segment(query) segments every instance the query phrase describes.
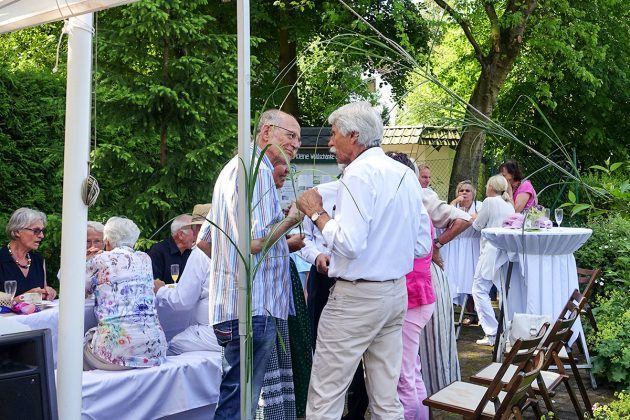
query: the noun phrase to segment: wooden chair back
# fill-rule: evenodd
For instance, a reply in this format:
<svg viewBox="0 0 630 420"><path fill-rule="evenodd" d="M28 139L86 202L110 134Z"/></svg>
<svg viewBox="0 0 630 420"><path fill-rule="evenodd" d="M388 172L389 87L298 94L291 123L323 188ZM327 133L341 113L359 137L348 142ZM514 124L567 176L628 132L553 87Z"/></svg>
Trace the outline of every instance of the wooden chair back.
<svg viewBox="0 0 630 420"><path fill-rule="evenodd" d="M549 327L549 322L543 324L536 337L529 339L518 339L505 357L494 379L489 385L483 397L475 410L473 417L478 419L489 401L495 405L496 414L496 418L501 418L501 413L498 411L503 408L511 412L511 405L503 407L506 399L513 400L517 390L520 389L521 383L524 379L526 374L531 371L532 360L544 337ZM515 373L508 383L514 387L512 396L499 399L499 394L504 388L502 379L511 365L518 365ZM540 370L544 361L544 355L545 351L544 348L536 357L538 369L531 379L533 381ZM526 377L530 384L524 387L527 389L531 383L528 376Z"/></svg>
<svg viewBox="0 0 630 420"><path fill-rule="evenodd" d="M495 418L508 419L516 412L521 413L529 401L536 402L530 396L528 392L533 382L538 376L545 362L545 356L544 352L538 352L526 365L523 370L517 373L504 388L506 394L496 412Z"/></svg>
<svg viewBox="0 0 630 420"><path fill-rule="evenodd" d="M581 285L585 285L581 293L588 299L589 299L593 291L594 286L596 281L601 277L602 273L602 269L598 268L593 270L580 268L577 268L578 282Z"/></svg>
<svg viewBox="0 0 630 420"><path fill-rule="evenodd" d="M560 367L562 364L557 356L561 350L567 343L573 333L571 329L576 321L580 313L579 302L577 305L570 299L565 306L567 309L562 312L549 331L540 347L546 349L545 360L542 369L547 370L551 364L555 364ZM586 299L582 296L580 303Z"/></svg>

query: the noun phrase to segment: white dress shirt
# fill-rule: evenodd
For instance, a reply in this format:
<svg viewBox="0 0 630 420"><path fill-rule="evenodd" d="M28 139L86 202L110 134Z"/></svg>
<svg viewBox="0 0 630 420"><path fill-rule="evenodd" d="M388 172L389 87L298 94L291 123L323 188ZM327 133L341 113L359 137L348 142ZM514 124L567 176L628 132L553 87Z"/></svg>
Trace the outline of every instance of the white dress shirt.
<svg viewBox="0 0 630 420"><path fill-rule="evenodd" d="M298 253L304 260L314 265L318 255L322 253L329 253L328 245L326 244L321 232L313 223L309 216L304 216L303 231L305 236L304 241L305 245ZM330 217L334 217L335 213L334 209L337 192L340 182L339 180L334 181L318 185L316 189L322 197L323 207Z"/></svg>
<svg viewBox="0 0 630 420"><path fill-rule="evenodd" d="M208 286L210 271L210 258L199 248L195 247L192 251L176 288L161 287L156 294L156 303L158 307L169 307L176 311L194 310L194 321L201 325L209 325L208 312Z"/></svg>
<svg viewBox="0 0 630 420"><path fill-rule="evenodd" d="M462 219L468 222L471 218L471 215L466 212L451 205L440 199L438 195L432 190L426 187L423 191L423 203L428 213L435 228L446 228L456 219Z"/></svg>
<svg viewBox="0 0 630 420"><path fill-rule="evenodd" d="M412 270L414 257L419 258L426 256L432 247L428 214L422 202L422 190L414 173L407 167L387 157L379 146L366 150L346 167L337 192L335 217L327 222L322 231L325 242L333 247L328 276L352 280L362 279L374 281L383 281L401 278Z"/></svg>

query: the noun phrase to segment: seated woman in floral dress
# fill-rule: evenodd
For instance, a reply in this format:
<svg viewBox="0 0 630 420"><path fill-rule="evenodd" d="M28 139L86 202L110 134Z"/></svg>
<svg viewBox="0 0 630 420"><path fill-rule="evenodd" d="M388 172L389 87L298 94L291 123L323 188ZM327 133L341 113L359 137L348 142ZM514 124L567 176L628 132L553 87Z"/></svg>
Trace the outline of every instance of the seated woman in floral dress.
<svg viewBox="0 0 630 420"><path fill-rule="evenodd" d="M105 252L97 254L87 262L86 291L95 294L95 314L98 324L87 332L84 341L84 369L122 370L143 367L157 366L166 360L167 342L158 319L154 301L152 264L149 256L143 252L134 251L133 247L141 233L135 223L128 219L120 217L112 217L107 222L104 229Z"/></svg>

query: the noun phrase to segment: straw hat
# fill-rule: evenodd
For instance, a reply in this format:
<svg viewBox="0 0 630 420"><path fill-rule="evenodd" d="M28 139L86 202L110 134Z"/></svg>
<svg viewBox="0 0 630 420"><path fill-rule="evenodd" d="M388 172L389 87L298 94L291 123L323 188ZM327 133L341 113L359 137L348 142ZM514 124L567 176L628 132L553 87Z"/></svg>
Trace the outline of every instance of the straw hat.
<svg viewBox="0 0 630 420"><path fill-rule="evenodd" d="M207 216L211 208L211 203L205 204L196 204L193 209L192 216L192 220L191 225L199 224L203 224L206 220L206 216Z"/></svg>

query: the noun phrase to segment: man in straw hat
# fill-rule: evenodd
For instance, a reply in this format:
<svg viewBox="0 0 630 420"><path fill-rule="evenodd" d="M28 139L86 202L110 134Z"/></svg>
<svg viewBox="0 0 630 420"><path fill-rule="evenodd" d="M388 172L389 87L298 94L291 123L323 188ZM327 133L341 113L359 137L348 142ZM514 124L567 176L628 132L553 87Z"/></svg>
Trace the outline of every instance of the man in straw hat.
<svg viewBox="0 0 630 420"><path fill-rule="evenodd" d="M210 259L199 247L193 247L184 270L176 288L163 287L165 283L159 280L155 281L156 307L168 307L176 311L188 311L193 313L193 323L186 329L174 337L169 344L169 354L179 354L192 351L220 351L213 328L209 323L208 314L208 290ZM198 226L204 222L212 204L196 204L193 209L191 225Z"/></svg>

